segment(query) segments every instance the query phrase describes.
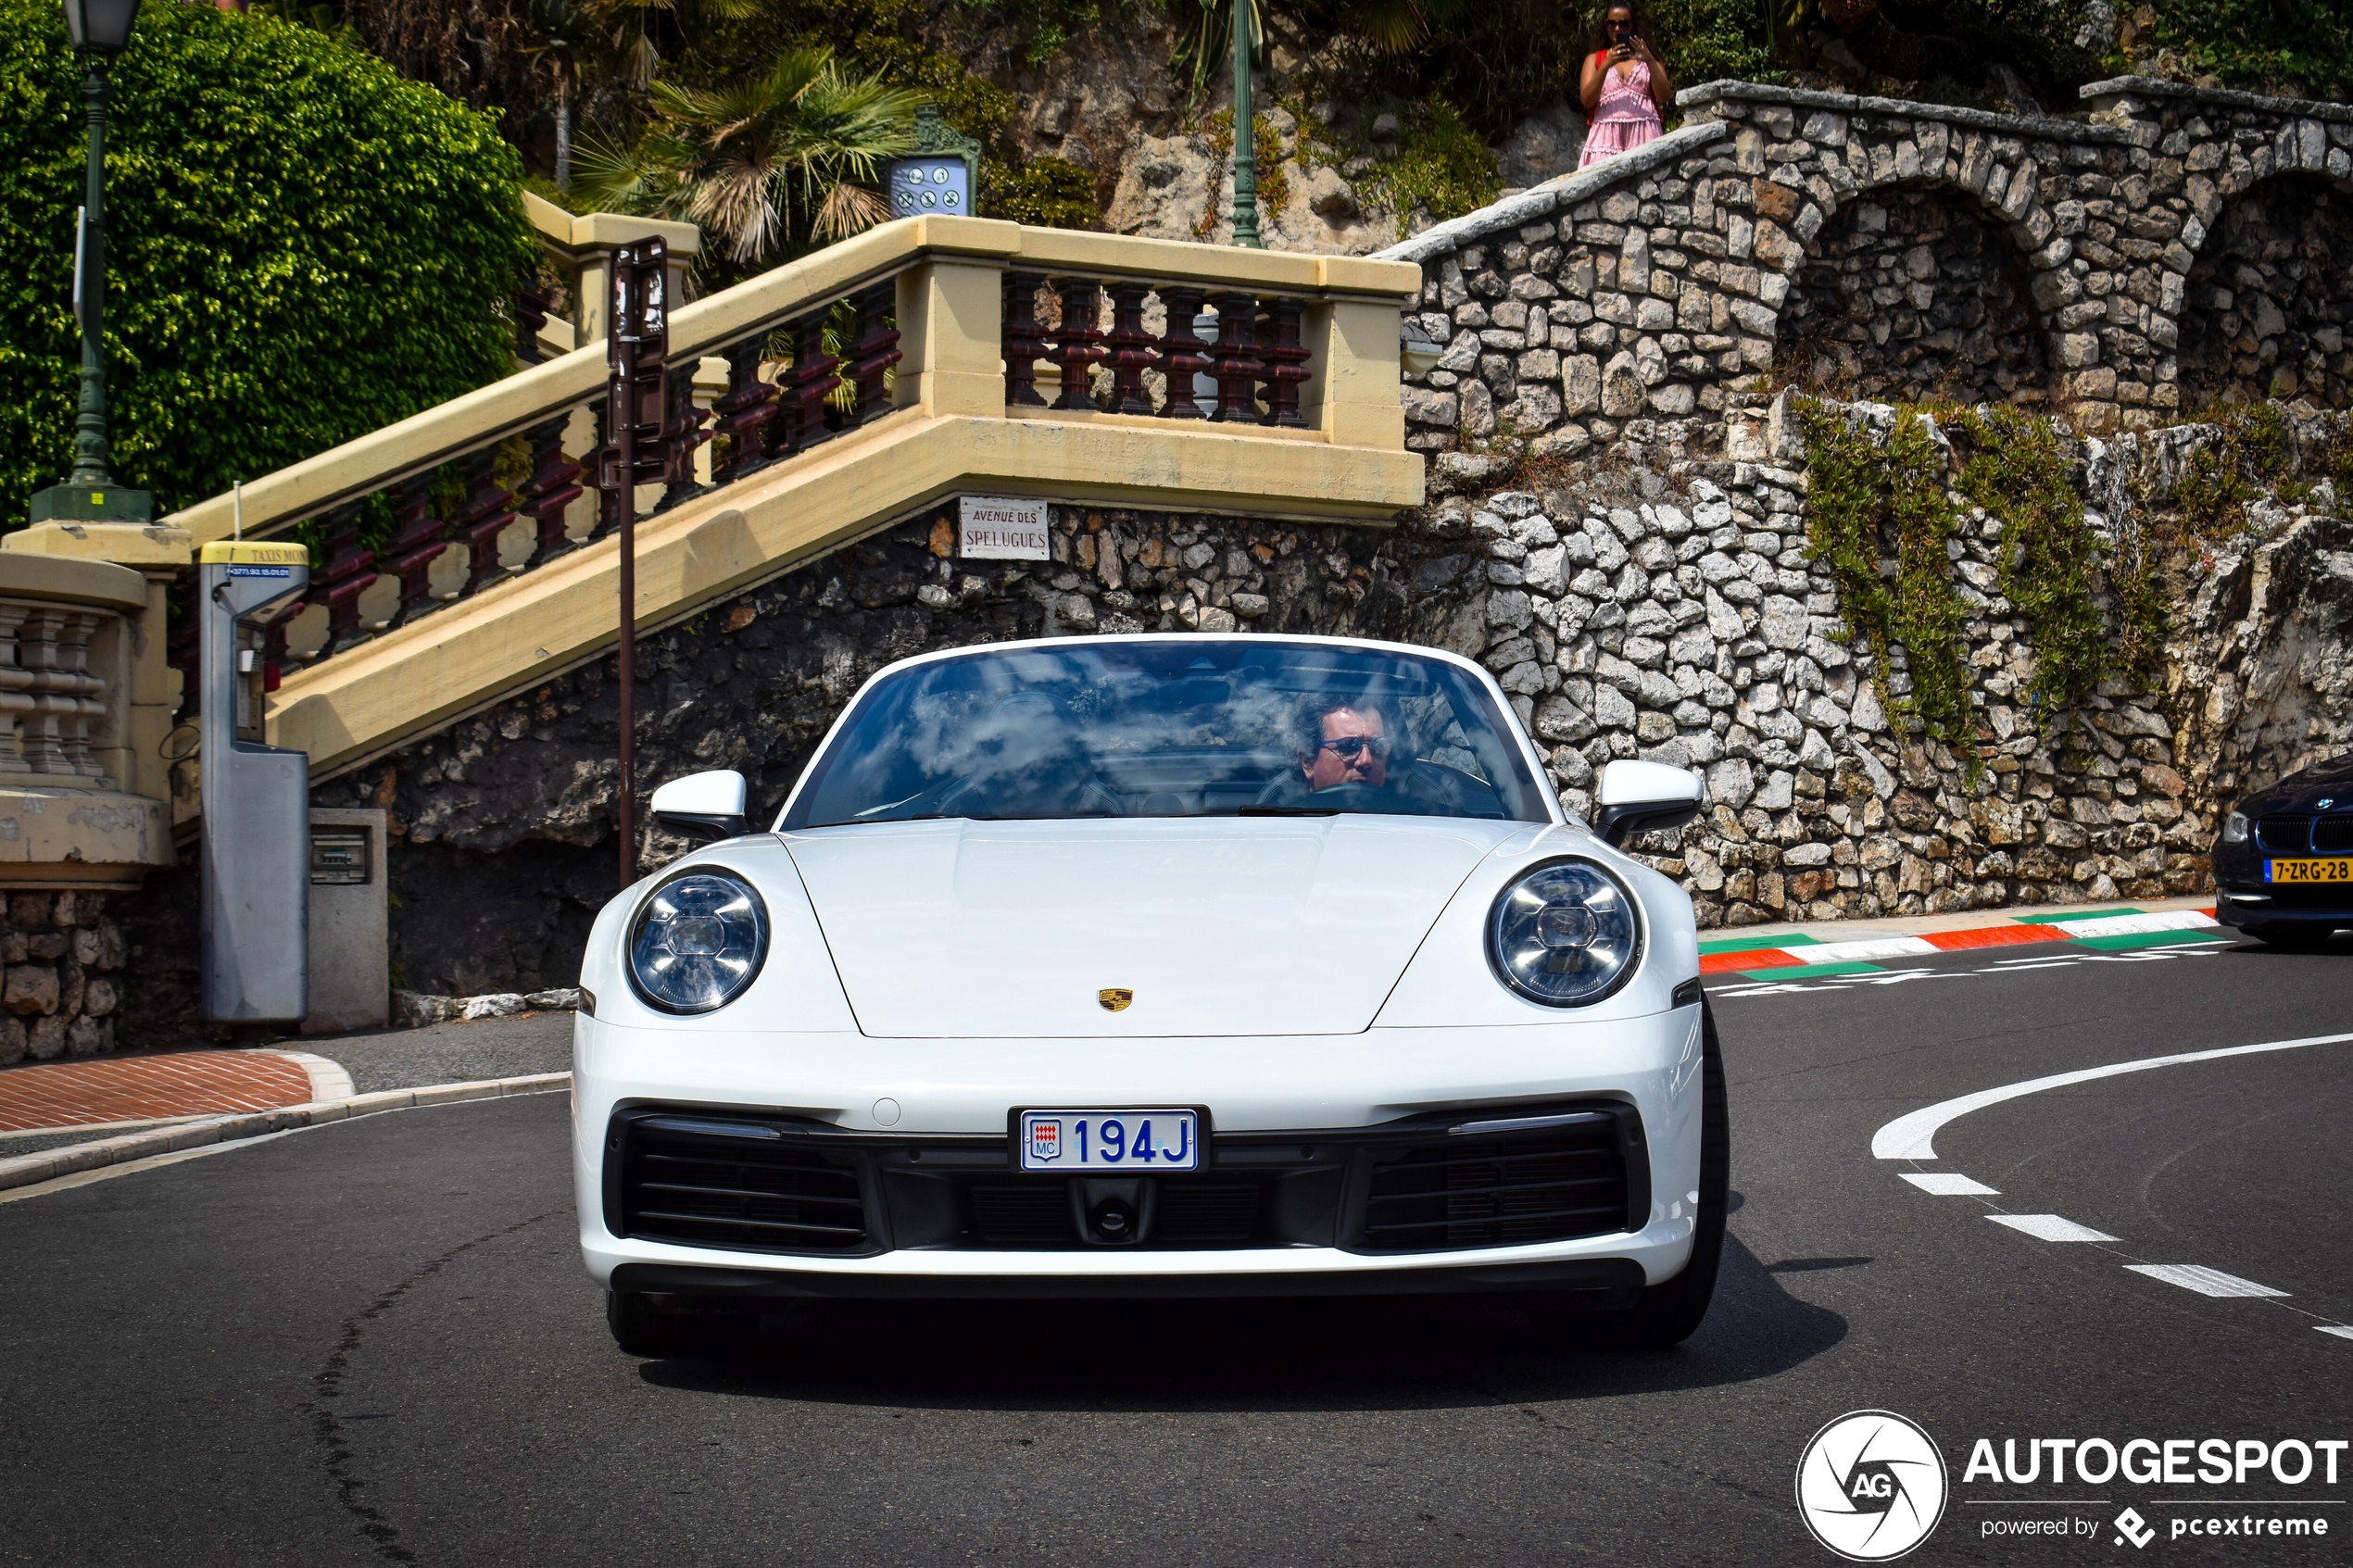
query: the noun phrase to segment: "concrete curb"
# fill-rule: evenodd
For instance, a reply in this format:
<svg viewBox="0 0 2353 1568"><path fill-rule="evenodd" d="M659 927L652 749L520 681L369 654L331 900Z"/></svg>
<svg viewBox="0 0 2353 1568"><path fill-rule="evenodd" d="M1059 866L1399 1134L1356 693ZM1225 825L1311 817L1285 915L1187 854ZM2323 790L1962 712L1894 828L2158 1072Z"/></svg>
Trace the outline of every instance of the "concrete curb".
<svg viewBox="0 0 2353 1568"><path fill-rule="evenodd" d="M23 1186L149 1157L414 1107L551 1092L571 1087L569 1072L514 1078L455 1083L353 1096L265 1111L214 1116L134 1134L0 1160L0 1191Z"/></svg>

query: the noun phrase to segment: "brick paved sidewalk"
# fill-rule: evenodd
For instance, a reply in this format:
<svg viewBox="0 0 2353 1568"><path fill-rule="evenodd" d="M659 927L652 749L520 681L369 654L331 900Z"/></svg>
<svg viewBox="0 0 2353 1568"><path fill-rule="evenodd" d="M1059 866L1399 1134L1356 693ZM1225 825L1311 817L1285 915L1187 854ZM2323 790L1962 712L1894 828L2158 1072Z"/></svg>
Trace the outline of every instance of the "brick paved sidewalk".
<svg viewBox="0 0 2353 1568"><path fill-rule="evenodd" d="M22 1064L0 1070L0 1134L31 1130L148 1123L187 1117L278 1109L319 1099L321 1087L348 1095L350 1084L338 1068L320 1058L308 1059L328 1082L314 1084L314 1069L299 1055L266 1050L190 1050L125 1054L96 1059Z"/></svg>

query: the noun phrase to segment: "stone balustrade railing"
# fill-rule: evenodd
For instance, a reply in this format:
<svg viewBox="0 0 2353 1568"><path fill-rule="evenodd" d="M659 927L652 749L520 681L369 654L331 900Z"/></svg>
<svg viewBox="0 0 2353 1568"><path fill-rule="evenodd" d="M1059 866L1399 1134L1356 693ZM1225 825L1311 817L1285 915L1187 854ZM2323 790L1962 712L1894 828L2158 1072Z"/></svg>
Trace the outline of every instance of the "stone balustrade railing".
<svg viewBox="0 0 2353 1568"><path fill-rule="evenodd" d="M0 885L50 890L110 888L135 884L147 869L173 861L165 799L169 794L166 752L177 684L163 659L164 583L186 558L185 541L170 531L115 525L51 523L10 534L0 553ZM128 555L132 566L107 558Z"/></svg>
<svg viewBox="0 0 2353 1568"><path fill-rule="evenodd" d="M638 515L665 512L910 410L996 420L1204 421L1226 434L1403 448L1396 402L1397 306L1413 289L1413 270L1347 257L1296 257L1033 229L980 220L926 218L890 224L672 313L672 460L665 483L637 490ZM613 534L619 508L583 506L606 370L601 343L592 343L475 393L244 486L241 526L248 538L316 523L313 593L278 622L268 658L283 672L317 664ZM170 518L199 543L229 533L236 507L222 495ZM724 385L705 407L693 399L696 376L724 369ZM391 515L373 549L361 539L371 503ZM175 641L175 662L194 661L193 632ZM1314 512L1330 505L1306 495L1295 503Z"/></svg>

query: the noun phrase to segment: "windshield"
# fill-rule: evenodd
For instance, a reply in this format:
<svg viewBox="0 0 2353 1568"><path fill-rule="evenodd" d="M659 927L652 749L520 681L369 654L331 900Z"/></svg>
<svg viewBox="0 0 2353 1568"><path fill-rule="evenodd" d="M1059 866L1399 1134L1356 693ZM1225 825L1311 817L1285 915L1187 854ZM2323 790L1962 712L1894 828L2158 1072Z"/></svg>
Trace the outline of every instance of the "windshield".
<svg viewBox="0 0 2353 1568"><path fill-rule="evenodd" d="M1549 822L1546 799L1505 720L1476 676L1441 659L1352 647L1191 637L985 651L916 666L886 677L868 691L815 763L783 825L786 829L935 818L1026 819L1382 813Z"/></svg>

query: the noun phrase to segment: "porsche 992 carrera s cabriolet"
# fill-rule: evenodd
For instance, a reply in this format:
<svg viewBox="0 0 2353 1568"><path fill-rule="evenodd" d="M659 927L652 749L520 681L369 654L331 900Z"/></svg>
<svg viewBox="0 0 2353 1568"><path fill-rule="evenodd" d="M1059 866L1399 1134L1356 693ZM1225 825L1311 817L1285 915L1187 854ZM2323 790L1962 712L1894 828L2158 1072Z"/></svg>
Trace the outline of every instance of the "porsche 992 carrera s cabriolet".
<svg viewBox="0 0 2353 1568"><path fill-rule="evenodd" d="M623 1348L650 1355L801 1297L1033 1298L1447 1292L1512 1293L1562 1333L1637 1345L1674 1343L1696 1327L1712 1293L1728 1199L1723 1082L1685 894L1617 847L1632 834L1690 820L1701 793L1688 771L1624 760L1604 771L1595 824L1568 820L1494 678L1472 661L1424 647L1280 636L1141 635L994 645L923 656L883 669L849 702L769 827L751 829L739 774L698 773L656 793L656 820L711 841L623 892L598 917L584 961L573 1098L581 1245Z"/></svg>

